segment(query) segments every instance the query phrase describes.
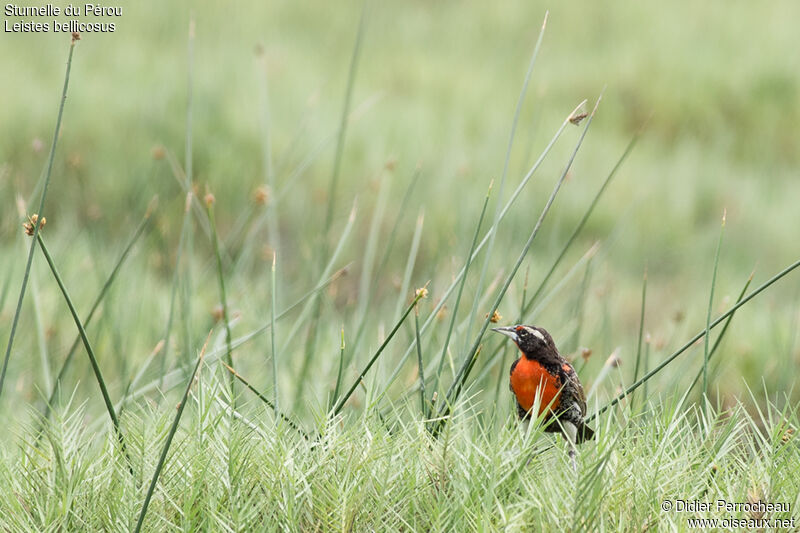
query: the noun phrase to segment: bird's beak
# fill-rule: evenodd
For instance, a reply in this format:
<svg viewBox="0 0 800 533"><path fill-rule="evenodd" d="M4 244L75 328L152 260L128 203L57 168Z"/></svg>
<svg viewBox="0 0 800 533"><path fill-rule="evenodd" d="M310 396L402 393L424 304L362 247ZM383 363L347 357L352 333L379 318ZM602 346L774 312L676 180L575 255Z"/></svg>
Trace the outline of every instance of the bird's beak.
<svg viewBox="0 0 800 533"><path fill-rule="evenodd" d="M516 343L519 338L514 326L510 326L508 327L504 327L492 328L492 330L508 337L512 339Z"/></svg>

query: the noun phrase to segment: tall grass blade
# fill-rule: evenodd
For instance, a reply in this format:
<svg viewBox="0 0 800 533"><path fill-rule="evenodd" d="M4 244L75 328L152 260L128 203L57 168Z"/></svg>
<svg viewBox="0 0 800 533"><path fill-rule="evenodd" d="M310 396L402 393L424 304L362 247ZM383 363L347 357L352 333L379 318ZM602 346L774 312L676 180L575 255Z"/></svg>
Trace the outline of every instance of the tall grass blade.
<svg viewBox="0 0 800 533"><path fill-rule="evenodd" d="M601 197L637 143L643 130L641 128L633 137L595 195L592 201L571 235L567 240L558 256L542 280L523 310L522 317L526 316L536 301L537 302L539 297L560 263L575 240L580 233L593 212Z"/></svg>
<svg viewBox="0 0 800 533"><path fill-rule="evenodd" d="M215 200L210 193L206 195L206 201L207 213L210 224L212 235L212 243L216 260L218 284L219 286L222 310L222 320L225 327L225 338L227 350L225 356L225 361L229 366L233 366L232 357L232 336L229 318L229 314L221 255L213 205ZM235 403L234 378L230 376L229 384L231 397L231 401Z"/></svg>
<svg viewBox="0 0 800 533"><path fill-rule="evenodd" d="M108 292L133 247L143 233L157 205L157 195L151 201L142 219L120 255L117 261L92 305L89 312L83 321L84 327L88 327L100 305ZM63 362L55 380L44 409L43 419L48 419L57 394L59 390L77 348L82 341L79 333L74 340Z"/></svg>
<svg viewBox="0 0 800 533"><path fill-rule="evenodd" d="M145 368L140 370L131 387L132 391L125 399L134 399L159 388L164 392L177 385L173 383L181 376L185 374L185 369L180 367L136 389L134 387L144 373ZM336 272L329 278L321 282L317 286L306 293L276 316L276 321L282 319L316 294L323 290L345 273L348 267L345 267ZM259 335L270 329L270 322L232 341L233 350L240 347ZM226 348L219 351L213 350L204 358L210 363L215 361L226 352ZM152 360L153 354L148 358L148 362ZM160 347L159 352L164 350Z"/></svg>
<svg viewBox="0 0 800 533"><path fill-rule="evenodd" d="M322 262L327 261L327 240L328 232L332 222L335 209L335 202L347 129L349 112L351 105L355 79L359 62L363 37L366 25L366 16L367 4L365 0L362 7L356 38L352 52L341 116L330 182L323 234L324 239L322 248L326 253L320 256Z"/></svg>
<svg viewBox="0 0 800 533"><path fill-rule="evenodd" d="M702 370L703 374L703 401L700 401L704 416L706 411L706 401L708 390L708 361L710 356L709 347L709 341L710 337L709 333L715 286L716 282L720 252L723 238L726 220L726 211L723 210L722 222L715 255L713 271L706 321L706 329L704 337L704 357Z"/></svg>
<svg viewBox="0 0 800 533"><path fill-rule="evenodd" d="M571 322L574 322L574 327L572 332L567 339L564 345L564 351L568 354L575 353L579 347L584 320L584 313L588 291L591 282L592 268L592 261L594 254L587 260L583 277L581 281L579 290L575 296Z"/></svg>
<svg viewBox="0 0 800 533"><path fill-rule="evenodd" d="M374 266L378 237L390 187L390 179L382 179L378 195L373 212L366 243L364 247L364 252L363 259L361 263L361 277L359 281L359 299L356 314L360 323L366 322L368 315L367 311L370 299L369 294L372 287L372 271Z"/></svg>
<svg viewBox="0 0 800 533"><path fill-rule="evenodd" d="M376 289L377 284L385 267L389 260L396 239L396 235L410 199L414 188L421 174L419 167L417 168L412 176L411 182L407 188L402 200L391 231L384 247L383 255L375 274L372 278L372 282L366 295L361 296L366 303L364 307L368 308ZM351 344L350 355L346 357L346 362L350 360L360 344L368 322L365 317L360 321L355 338ZM418 218L418 226L412 241L418 243L422 235L416 236L421 230L421 219ZM395 316L399 314L402 305L400 300L398 300L398 307L395 313ZM416 257L416 246L412 245L412 251L410 255ZM405 294L407 290L401 290L400 295Z"/></svg>
<svg viewBox="0 0 800 533"><path fill-rule="evenodd" d="M331 414L334 417L339 413L347 401L362 381L367 373L389 343L409 314L415 307L419 300L427 295L427 289L423 288L417 290L415 297L393 328L379 348L365 366L353 384L343 396L336 402Z"/></svg>
<svg viewBox="0 0 800 533"><path fill-rule="evenodd" d="M310 362L314 354L313 348L316 342L316 334L321 306L318 291L315 291L303 311L293 325L280 352L285 353L289 342L293 342L301 326L309 331L303 360L299 376L297 381L298 385L296 391L292 411L294 411L302 396ZM328 275L349 236L356 218L357 207L357 198L353 204L347 223L336 247L321 275L323 279Z"/></svg>
<svg viewBox="0 0 800 533"><path fill-rule="evenodd" d="M184 186L187 196L187 203L182 224L182 232L186 230L185 251L190 259L194 256L194 231L191 221L191 208L194 197L192 184L193 176L193 128L194 76L194 51L196 23L192 14L189 24L187 47L187 93L186 116L185 153L185 179ZM191 316L192 270L191 261L186 261L184 274L181 280L181 298L184 339L183 344L186 359L194 352L192 331ZM180 264L176 262L176 270Z"/></svg>
<svg viewBox="0 0 800 533"><path fill-rule="evenodd" d="M704 358L704 365L700 368L688 390L691 391L703 375L705 365L711 358L715 354L721 343L733 318L735 313L731 313L725 322L722 329L716 339L707 359ZM752 272L737 298L736 303L740 302L744 296L753 278L753 274Z"/></svg>
<svg viewBox="0 0 800 533"><path fill-rule="evenodd" d="M536 61L544 37L549 12L546 11L533 52L531 56L525 78L518 98L510 132L507 147L497 198L495 204L494 223L498 223L501 211L502 201L510 160L518 123L522 108ZM482 290L492 253L497 232L493 232L490 237L487 250L482 265L477 288L478 294ZM475 297L464 334L464 344L461 352L466 352L468 340L472 330L473 320L477 313L477 306L479 299Z"/></svg>
<svg viewBox="0 0 800 533"><path fill-rule="evenodd" d="M455 302L451 313L449 326L447 331L433 385L432 390L437 391L440 382L448 347L455 324L456 318L462 295L471 263L471 259L476 246L491 193L493 182L492 180L487 191L474 235L465 263ZM417 350L421 349L417 342ZM469 329L467 329L464 335L468 334ZM476 304L480 298L475 298ZM473 313L476 311L473 306Z"/></svg>
<svg viewBox="0 0 800 533"><path fill-rule="evenodd" d="M587 422L591 421L598 416L617 404L628 395L659 372L700 339L709 331L731 316L741 307L745 305L756 296L800 266L800 260L798 260L788 266L776 274L711 322L710 322L706 328L699 332L674 353L669 356L652 370L630 386L611 401L599 409L593 414L588 417Z"/></svg>
<svg viewBox="0 0 800 533"><path fill-rule="evenodd" d="M190 18L187 45L187 92L186 115L185 154L185 183L187 192L191 191L191 183L193 175L193 109L194 93L193 89L194 71L194 52L195 32L196 26L193 14Z"/></svg>
<svg viewBox="0 0 800 533"><path fill-rule="evenodd" d="M329 410L332 409L335 402L339 395L341 386L343 373L345 353L345 346L346 348L344 333L344 328L342 325L341 332L341 338L340 347L339 362L337 376L337 380L335 386L333 395L329 406Z"/></svg>
<svg viewBox="0 0 800 533"><path fill-rule="evenodd" d="M425 216L424 209L420 209L419 215L418 215L412 240L404 271L394 317L398 317L402 309L402 304L405 294L407 294L409 289L411 278L418 254L421 239Z"/></svg>
<svg viewBox="0 0 800 533"><path fill-rule="evenodd" d="M42 310L40 294L36 272L33 271L31 281L31 292L35 322L35 326L38 348L39 346L40 365L42 369L42 378L46 389L52 388L52 378L50 370L49 357L47 347L47 343L41 308Z"/></svg>
<svg viewBox="0 0 800 533"><path fill-rule="evenodd" d="M365 0L362 7L356 38L352 52L347 82L337 138L328 194L326 212L323 229L321 233L322 241L318 248L320 266L324 264L328 255L328 237L335 209L335 201L340 172L354 85L357 69L359 62L363 36L365 28L367 4ZM294 406L298 404L303 389L302 384L306 376L309 362L316 348L321 303L316 297L312 303L313 313L307 332L304 359L299 379L299 385L294 402Z"/></svg>
<svg viewBox="0 0 800 533"><path fill-rule="evenodd" d="M386 265L388 264L398 230L402 221L414 189L422 173L420 167L416 167L410 182L399 205L398 211L391 231L386 241L383 255L375 274L373 284L376 284Z"/></svg>
<svg viewBox="0 0 800 533"><path fill-rule="evenodd" d="M592 112L587 121L569 160L556 184L514 266L505 281L493 304L490 308L487 316L480 331L476 337L472 347L467 353L453 383L447 393L445 405L439 413L440 422L434 431L436 436L450 411L450 406L455 404L469 369L474 365L476 355L483 337L493 316L526 256L536 237L542 224L552 205L580 148L595 115L602 96L597 101Z"/></svg>
<svg viewBox="0 0 800 533"><path fill-rule="evenodd" d="M36 213L40 222L44 219L44 209L48 188L52 173L55 152L59 136L68 87L76 40L73 36L70 46L64 81L54 133L50 151L38 209ZM0 398L2 395L8 364L14 341L32 265L33 257L41 224L33 223L33 237L30 245L22 283L7 345L0 374Z"/></svg>
<svg viewBox="0 0 800 533"><path fill-rule="evenodd" d="M646 300L647 278L647 268L645 267L643 278L640 314L640 320L638 336L637 348L633 380L636 381L639 377L639 371L641 363L643 343Z"/></svg>
<svg viewBox="0 0 800 533"><path fill-rule="evenodd" d="M279 410L278 365L276 347L276 335L275 318L277 295L276 266L276 261L277 253L273 251L273 258L271 272L271 320L270 324L271 334L271 345L273 373L274 403L276 412Z"/></svg>
<svg viewBox="0 0 800 533"><path fill-rule="evenodd" d="M645 374L649 372L650 368L650 354L651 346L652 342L649 334L645 337L645 341L644 362L643 371ZM643 394L644 402L646 402L649 397L648 392L648 384L649 383L645 382L643 388Z"/></svg>
<svg viewBox="0 0 800 533"><path fill-rule="evenodd" d="M190 188L186 193L182 223L176 255L175 264L175 268L171 285L169 309L163 338L165 342L164 349L164 354L161 359L159 373L162 377L165 373L166 358L169 356L169 351L175 312L176 303L181 280L180 271L182 259L188 240L188 228L190 224L190 212L193 193Z"/></svg>
<svg viewBox="0 0 800 533"><path fill-rule="evenodd" d="M418 307L415 307L414 314L415 332L415 336L417 351L418 364L419 386L420 408L423 419L427 419L429 415L426 405L425 378L424 375L424 366L419 329L419 314Z"/></svg>
<svg viewBox="0 0 800 533"><path fill-rule="evenodd" d="M88 356L98 384L108 413L111 420L122 450L128 460L131 473L133 473L130 463L130 459L127 455L124 438L120 428L118 418L111 400L95 354L89 341L84 327L79 318L76 310L53 260L40 234L36 236L39 243L40 248L63 295L82 340Z"/></svg>
<svg viewBox="0 0 800 533"><path fill-rule="evenodd" d="M271 141L271 118L269 100L269 80L266 56L262 51L260 59L260 77L263 86L261 91L262 97L261 103L262 113L262 156L266 180L272 199L265 207L266 211L270 244L273 250L280 250L280 235L278 225L278 217L276 193L276 174L274 170Z"/></svg>
<svg viewBox="0 0 800 533"><path fill-rule="evenodd" d="M581 256L559 280L553 288L549 292L539 299L537 305L527 313L527 317L520 317L519 322L528 322L532 320L540 314L544 308L564 290L584 265L588 266L600 249L601 243L597 241ZM534 300L529 300L526 307L532 304Z"/></svg>
<svg viewBox="0 0 800 533"><path fill-rule="evenodd" d="M177 429L188 399L191 388L203 359L206 348L212 332L210 332L197 359L196 363L187 383L186 388L177 409L175 417L168 433L158 462L146 494L144 502L137 521L135 532L137 533L141 530L146 513L160 475L166 460L168 452Z"/></svg>
<svg viewBox="0 0 800 533"><path fill-rule="evenodd" d="M481 251L513 205L520 194L560 137L573 115L585 104L585 100L573 109L553 136L536 161L529 170L504 206L497 222L492 225L477 246L471 258L473 262L477 254ZM464 274L463 268L448 287L438 302L434 307L421 327L421 333L424 333L433 321L452 293ZM414 348L412 343L398 362L388 382L387 387L393 383L399 375L401 370Z"/></svg>

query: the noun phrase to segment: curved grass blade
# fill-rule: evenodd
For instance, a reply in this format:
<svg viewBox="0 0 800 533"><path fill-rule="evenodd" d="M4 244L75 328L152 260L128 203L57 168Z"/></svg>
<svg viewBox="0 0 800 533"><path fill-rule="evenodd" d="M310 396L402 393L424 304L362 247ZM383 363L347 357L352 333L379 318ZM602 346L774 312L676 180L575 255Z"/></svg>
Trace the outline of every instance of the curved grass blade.
<svg viewBox="0 0 800 533"><path fill-rule="evenodd" d="M37 273L33 270L31 280L31 289L32 305L35 322L35 328L38 348L40 359L40 365L42 369L42 378L45 389L52 389L52 378L49 361L50 359L47 348L45 329L43 322L41 301Z"/></svg>
<svg viewBox="0 0 800 533"><path fill-rule="evenodd" d="M360 323L366 322L368 315L369 296L372 286L372 276L381 225L389 194L391 183L390 179L386 178L380 180L379 192L376 198L369 229L366 241L363 246L364 252L361 264L361 275L358 287L359 298L355 315Z"/></svg>
<svg viewBox="0 0 800 533"><path fill-rule="evenodd" d="M377 284L379 278L390 258L390 254L393 248L397 233L414 189L421 175L421 169L417 166L413 174L410 182L399 205L398 213L386 242L383 255L375 274L373 285Z"/></svg>

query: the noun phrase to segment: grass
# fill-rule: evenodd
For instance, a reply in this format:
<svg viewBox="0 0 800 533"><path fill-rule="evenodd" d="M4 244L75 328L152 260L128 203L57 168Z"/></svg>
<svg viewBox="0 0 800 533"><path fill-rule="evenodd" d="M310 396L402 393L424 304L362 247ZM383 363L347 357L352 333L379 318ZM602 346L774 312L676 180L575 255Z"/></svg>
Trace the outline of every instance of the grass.
<svg viewBox="0 0 800 533"><path fill-rule="evenodd" d="M163 25L141 25L141 9L132 6L118 35L113 63L94 34L80 41L67 102L62 95L53 145L47 158L28 141L53 120L20 103L58 85L48 75L21 71L0 93L7 96L0 122L20 126L0 144L0 334L9 336L0 387L7 432L0 442L0 530L247 530L268 527L278 530L550 530L608 530L688 529L688 517L759 519L754 513L663 513L663 501L770 501L799 506L800 454L795 435L800 395L789 377L798 357L798 258L793 243L796 154L771 132L794 127L797 70L783 51L794 39L790 16L733 5L724 16L693 7L701 31L689 25L681 42L672 41L669 13L646 26L631 24L645 8L554 7L549 15L525 3L498 12L485 6L364 4L307 11L287 4L222 14L217 7L163 6ZM598 439L581 446L577 474L571 470L563 442L535 426L526 434L517 423L507 386L508 344L484 334L493 320L543 324L578 370L589 394L589 414ZM43 199L53 175L45 238L34 236L48 264L18 254L27 243L11 200ZM742 49L738 16L765 22L758 56ZM713 214L727 207L724 250ZM603 101L578 123L587 98L603 93ZM733 50L705 47L708 28ZM694 78L698 83L674 92L670 80ZM154 193L162 205L136 220ZM23 304L28 276L32 281L33 309ZM197 199L202 189L215 191L213 206ZM15 310L6 305L17 286L23 287ZM125 124L124 143L107 128ZM111 111L100 121L89 101ZM126 70L123 84L114 69L122 57ZM241 50L257 42L255 61ZM187 64L187 84L173 70ZM0 61L18 65L4 48Z"/></svg>
<svg viewBox="0 0 800 533"><path fill-rule="evenodd" d="M720 516L714 513L663 513L659 506L664 499L751 501L760 499L797 505L800 456L796 444L782 442L789 424L797 426L797 415L771 406L758 417L739 404L721 412L711 407L706 415L674 398L655 406L647 418L617 414L604 420L597 441L581 449L578 475L573 477L562 446L558 444L519 468L529 454L550 438L536 430L524 437L515 425L507 422L495 431L481 426L475 412L460 410L443 439L431 440L421 423L409 421L388 430L375 416L356 420L343 426L335 420L325 426L320 441L306 441L286 425L275 425L258 406L230 442L216 424L227 415L218 404L201 405L195 394L189 398L144 523L144 529L262 529L286 531L355 529L362 530L455 530L550 529L556 519L562 529L582 530L602 517L604 527L618 531L660 527L686 530L686 518ZM89 434L79 421L86 409L70 405L71 416L48 423L47 442L41 447L21 439L19 452L3 451L0 478L10 497L3 499L1 516L5 529L131 529L144 497L139 480L126 472L107 437ZM138 470L151 473L170 434L173 412L144 410L122 418ZM225 466L226 449L238 448L236 477L231 478ZM213 372L200 370L209 393L223 384L213 382ZM747 512L735 512L729 517L752 518ZM397 406L409 419L416 416L405 407Z"/></svg>
<svg viewBox="0 0 800 533"><path fill-rule="evenodd" d="M706 328L704 336L704 352L703 369L702 373L703 377L703 395L707 398L708 390L708 364L710 356L710 329L711 315L713 306L714 294L714 290L716 283L718 264L719 266L719 258L724 232L726 213L723 211L719 240L717 245L714 262L714 266L710 290L708 310L706 318ZM701 405L705 408L705 401Z"/></svg>
<svg viewBox="0 0 800 533"><path fill-rule="evenodd" d="M189 378L185 391L181 400L176 409L176 415L164 442L163 449L157 464L150 483L136 524L135 531L137 533L141 530L149 505L167 457L173 439L176 433L190 393L194 381L203 359L203 357L208 341L208 338L197 358L197 361ZM228 343L230 342L228 333L227 338ZM209 332L209 339L212 333Z"/></svg>
<svg viewBox="0 0 800 533"><path fill-rule="evenodd" d="M233 350L229 311L225 287L225 281L224 268L222 262L219 239L217 233L213 206L215 199L211 193L207 193L205 199L208 217L211 227L213 248L215 257L219 284L221 307L221 319L225 329L225 337L226 347L225 362L229 367L233 367L233 361L232 354ZM234 395L234 380L232 375L230 378L230 385L231 395ZM271 324L271 328L274 333L274 305ZM273 351L273 359L275 358L274 349Z"/></svg>

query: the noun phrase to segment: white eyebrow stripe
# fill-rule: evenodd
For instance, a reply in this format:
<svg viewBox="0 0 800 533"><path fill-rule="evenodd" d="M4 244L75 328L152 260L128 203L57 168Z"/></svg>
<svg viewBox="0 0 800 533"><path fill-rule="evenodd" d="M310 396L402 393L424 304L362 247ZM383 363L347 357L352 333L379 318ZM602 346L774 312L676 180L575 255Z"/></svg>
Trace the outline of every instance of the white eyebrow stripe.
<svg viewBox="0 0 800 533"><path fill-rule="evenodd" d="M531 333L533 334L543 341L545 341L545 339L542 333L535 329L531 328L530 329Z"/></svg>

